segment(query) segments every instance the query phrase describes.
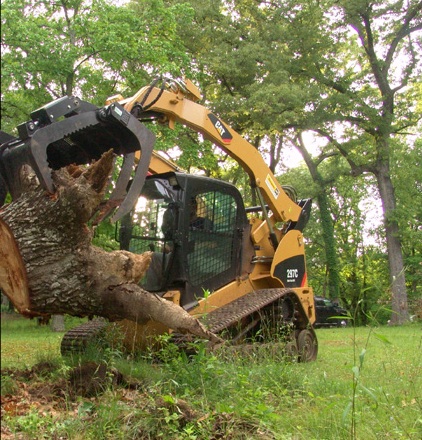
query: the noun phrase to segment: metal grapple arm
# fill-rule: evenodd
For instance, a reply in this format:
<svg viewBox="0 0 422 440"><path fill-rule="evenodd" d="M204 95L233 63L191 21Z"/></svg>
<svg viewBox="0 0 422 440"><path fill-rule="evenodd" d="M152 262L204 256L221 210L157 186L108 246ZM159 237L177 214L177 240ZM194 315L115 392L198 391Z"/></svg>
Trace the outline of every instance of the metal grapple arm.
<svg viewBox="0 0 422 440"><path fill-rule="evenodd" d="M123 163L117 183L101 213L102 219L117 207L113 220L119 219L131 209L136 202L147 174L155 139L155 135L119 104L115 103L99 108L90 103L67 96L54 101L31 113L31 120L18 126L19 137L15 138L4 133L0 137L1 144L0 149L0 184L6 185L6 189L10 192L13 199L18 198L22 192L20 177L20 170L23 165L29 165L35 172L42 187L50 193L55 192L51 175L52 171L71 164L87 164L100 158L102 154L111 149L118 155L123 156ZM137 151L140 158L139 162L134 158ZM128 185L132 179L132 185Z"/></svg>

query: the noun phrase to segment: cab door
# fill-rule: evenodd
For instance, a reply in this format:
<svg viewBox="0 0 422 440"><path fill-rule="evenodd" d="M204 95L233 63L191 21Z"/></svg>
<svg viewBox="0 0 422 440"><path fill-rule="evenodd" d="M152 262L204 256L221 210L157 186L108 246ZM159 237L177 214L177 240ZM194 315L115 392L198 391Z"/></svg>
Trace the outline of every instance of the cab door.
<svg viewBox="0 0 422 440"><path fill-rule="evenodd" d="M186 188L186 197L184 203L183 229L185 232L182 246L184 250L183 256L187 282L185 295L182 301L186 307L196 304L197 299L204 297L206 292L210 293L234 280L241 274L242 268L243 245L245 233L249 237L249 225L242 200L238 191L235 187L224 182L202 178L203 180L197 178L189 183Z"/></svg>

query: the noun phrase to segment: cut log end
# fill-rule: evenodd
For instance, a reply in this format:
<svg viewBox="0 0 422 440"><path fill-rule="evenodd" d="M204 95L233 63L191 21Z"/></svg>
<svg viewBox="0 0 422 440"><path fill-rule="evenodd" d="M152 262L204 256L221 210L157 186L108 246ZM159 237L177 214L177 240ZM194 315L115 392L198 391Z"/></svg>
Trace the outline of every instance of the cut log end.
<svg viewBox="0 0 422 440"><path fill-rule="evenodd" d="M29 313L30 305L28 282L25 266L18 247L12 232L8 225L0 218L0 289L10 300L20 313L25 314Z"/></svg>

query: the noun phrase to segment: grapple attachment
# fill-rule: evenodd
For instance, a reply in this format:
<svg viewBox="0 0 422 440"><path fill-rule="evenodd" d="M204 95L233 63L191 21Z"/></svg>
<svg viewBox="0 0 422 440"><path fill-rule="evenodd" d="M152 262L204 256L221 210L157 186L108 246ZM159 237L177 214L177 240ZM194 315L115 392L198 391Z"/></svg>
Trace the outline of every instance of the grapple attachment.
<svg viewBox="0 0 422 440"><path fill-rule="evenodd" d="M132 209L137 200L147 174L155 138L154 134L118 103L113 103L105 107L99 108L92 104L73 97L65 97L54 101L31 113L31 120L18 126L19 137L15 138L3 132L0 135L0 184L4 183L14 200L22 194L22 185L20 179L20 170L23 165L29 165L35 172L43 188L53 194L54 188L51 171L72 164L87 164L100 158L102 154L111 149L118 155L123 156L123 162L115 187L108 200L101 209L100 217L103 218L117 208L112 219L117 220ZM139 162L135 163L135 154L137 150L141 152Z"/></svg>

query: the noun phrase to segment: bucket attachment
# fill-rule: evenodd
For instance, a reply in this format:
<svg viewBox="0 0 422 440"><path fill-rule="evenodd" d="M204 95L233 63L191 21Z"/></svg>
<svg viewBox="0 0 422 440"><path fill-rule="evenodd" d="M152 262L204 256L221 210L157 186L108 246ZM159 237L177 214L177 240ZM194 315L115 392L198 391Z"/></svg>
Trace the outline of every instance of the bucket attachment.
<svg viewBox="0 0 422 440"><path fill-rule="evenodd" d="M31 120L18 126L19 137L15 138L3 132L0 133L0 176L0 183L5 184L13 199L19 198L23 190L20 178L20 170L23 165L29 165L35 172L42 187L50 193L54 193L54 185L52 180L51 171L73 164L88 164L100 158L102 154L112 149L116 155L123 156L123 164L116 185L109 198L102 207L97 222L110 214L117 208L111 220L116 221L131 210L135 204L141 191L147 174L155 139L155 135L118 103L113 103L105 107L99 108L92 104L72 96L67 96L54 101L31 113ZM135 154L138 150L141 154L139 162L135 162Z"/></svg>

